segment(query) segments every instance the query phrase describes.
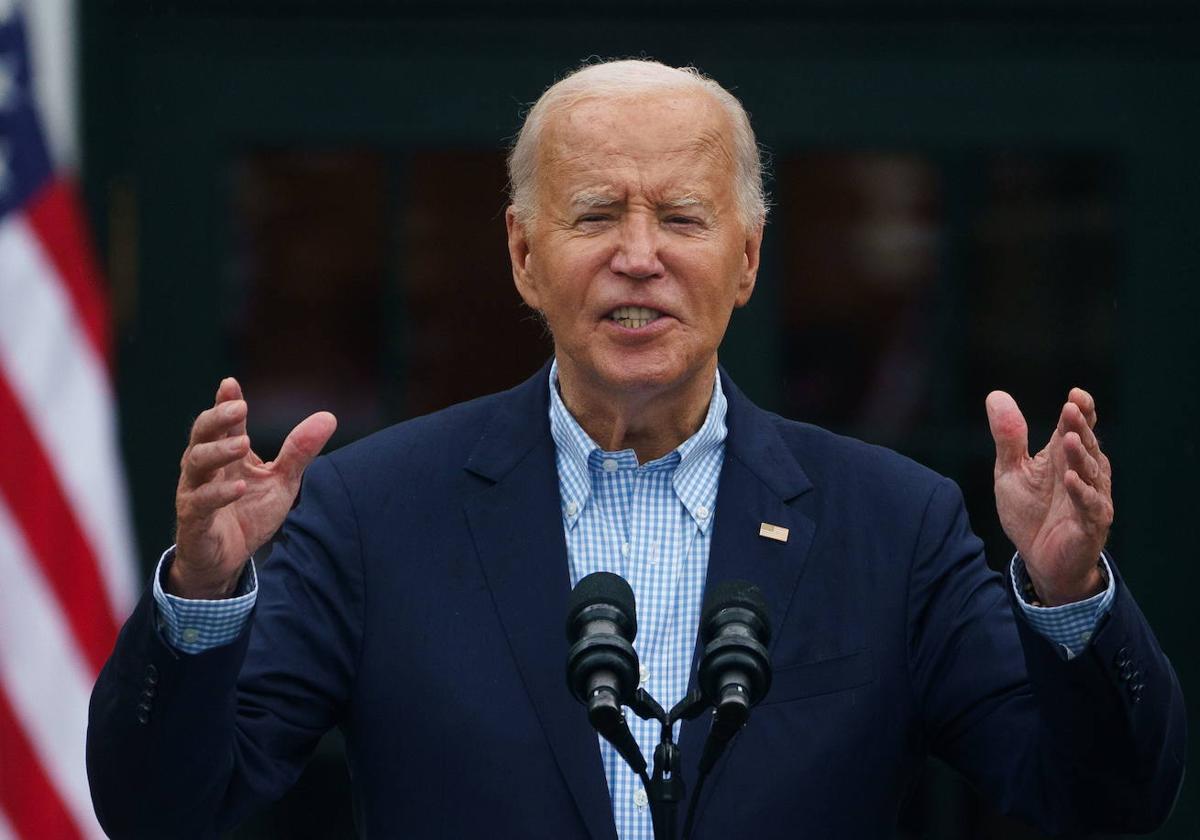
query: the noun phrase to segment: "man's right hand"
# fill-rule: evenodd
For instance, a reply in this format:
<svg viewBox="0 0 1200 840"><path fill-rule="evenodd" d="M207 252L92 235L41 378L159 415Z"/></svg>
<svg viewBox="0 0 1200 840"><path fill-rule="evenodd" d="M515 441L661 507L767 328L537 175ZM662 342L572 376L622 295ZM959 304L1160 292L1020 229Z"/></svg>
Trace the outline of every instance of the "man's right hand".
<svg viewBox="0 0 1200 840"><path fill-rule="evenodd" d="M303 472L328 441L336 427L336 417L323 411L307 417L288 434L275 461L265 462L253 452L246 430L247 407L237 380L228 377L220 383L213 407L201 413L194 423L188 444L181 461L181 472L176 497L177 528L175 560L170 567L165 591L188 599L217 599L231 596L248 558L280 528L298 492Z"/></svg>

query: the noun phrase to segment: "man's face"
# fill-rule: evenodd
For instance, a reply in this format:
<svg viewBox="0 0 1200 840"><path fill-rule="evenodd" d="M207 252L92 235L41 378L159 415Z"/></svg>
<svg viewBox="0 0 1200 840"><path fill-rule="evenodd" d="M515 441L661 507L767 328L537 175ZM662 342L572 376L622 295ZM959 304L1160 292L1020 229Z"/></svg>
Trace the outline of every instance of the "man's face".
<svg viewBox="0 0 1200 840"><path fill-rule="evenodd" d="M734 191L734 167L727 115L710 97L698 92L669 92L618 100L587 100L551 116L544 127L538 159L537 202L533 221L523 226L508 212L509 242L517 287L526 302L543 313L553 334L560 369L582 387L613 396L662 393L712 375L717 350L733 308L746 304L754 287L762 229L746 230L739 214Z"/></svg>

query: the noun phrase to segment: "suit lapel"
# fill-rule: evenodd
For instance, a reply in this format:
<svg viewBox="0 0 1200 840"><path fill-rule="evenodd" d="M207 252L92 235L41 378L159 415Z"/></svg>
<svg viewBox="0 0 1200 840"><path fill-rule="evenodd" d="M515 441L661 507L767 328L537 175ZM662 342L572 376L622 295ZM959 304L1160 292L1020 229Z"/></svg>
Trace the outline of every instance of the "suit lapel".
<svg viewBox="0 0 1200 840"><path fill-rule="evenodd" d="M560 506L555 453L548 422L548 367L508 394L469 458L465 469L495 483L467 502L466 511L476 549L512 652L559 767L592 838L615 839L616 833L596 735L588 724L585 711L567 691L565 672L566 652L565 619L570 580Z"/></svg>
<svg viewBox="0 0 1200 840"><path fill-rule="evenodd" d="M728 401L726 452L719 485L705 592L718 582L737 578L759 585L767 601L774 638L784 620L804 569L816 524L795 505L788 504L813 488L810 481L776 430L772 416L753 405L722 371L722 385ZM695 786L697 763L709 730L710 715L706 713L682 726L680 744L688 790ZM758 534L763 522L789 529L786 542L765 538ZM720 762L705 787L705 800L709 799L725 762ZM693 657L691 686L695 687L696 673L702 649L698 638Z"/></svg>

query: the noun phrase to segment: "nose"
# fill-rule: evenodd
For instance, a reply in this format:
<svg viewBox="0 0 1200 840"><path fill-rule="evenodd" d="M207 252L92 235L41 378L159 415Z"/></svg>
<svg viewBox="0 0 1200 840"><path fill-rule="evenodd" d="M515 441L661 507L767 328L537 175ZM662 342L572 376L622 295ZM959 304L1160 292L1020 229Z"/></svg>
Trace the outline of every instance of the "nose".
<svg viewBox="0 0 1200 840"><path fill-rule="evenodd" d="M616 274L627 276L634 279L649 279L663 274L665 270L659 256L659 227L656 219L646 217L639 214L631 214L623 219L619 229L619 240L610 262L610 269Z"/></svg>

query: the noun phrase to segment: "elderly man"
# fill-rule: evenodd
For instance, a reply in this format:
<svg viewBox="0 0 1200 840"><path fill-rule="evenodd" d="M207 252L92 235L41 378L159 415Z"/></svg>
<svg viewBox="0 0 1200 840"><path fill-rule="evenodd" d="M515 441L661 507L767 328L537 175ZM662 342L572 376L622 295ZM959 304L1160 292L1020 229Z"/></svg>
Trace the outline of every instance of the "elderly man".
<svg viewBox="0 0 1200 840"><path fill-rule="evenodd" d="M886 837L926 752L939 754L966 773L1000 807L1056 832L1082 829L1147 830L1166 818L1182 775L1183 704L1176 678L1103 547L1113 515L1109 465L1095 438L1096 408L1087 392L1072 390L1047 448L1030 458L1023 416L1006 393L989 395L999 515L1018 552L1008 577L988 571L954 484L894 454L759 411L717 366L717 351L733 309L746 304L755 286L765 214L758 150L745 112L725 89L694 72L639 60L590 65L550 88L530 112L512 154L508 241L516 289L553 333L554 362L520 387L401 424L313 462L336 425L326 412L300 422L273 463L257 458L246 434L247 403L231 378L193 427L177 491L178 540L125 629L94 693L87 759L98 816L113 836L212 836L283 793L295 780L319 737L333 725L345 730L360 833L373 837L650 838L650 816L637 778L593 731L565 684L563 622L570 586L597 569L621 573L636 591L644 685L667 707L687 693L705 583L747 578L763 589L774 620L772 688L702 791L697 837ZM707 720L682 725L683 775L692 787ZM649 755L657 727L634 722L634 734ZM283 524L269 557L257 568L248 560Z"/></svg>

